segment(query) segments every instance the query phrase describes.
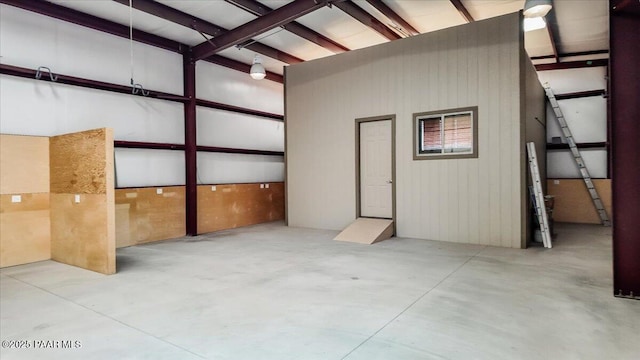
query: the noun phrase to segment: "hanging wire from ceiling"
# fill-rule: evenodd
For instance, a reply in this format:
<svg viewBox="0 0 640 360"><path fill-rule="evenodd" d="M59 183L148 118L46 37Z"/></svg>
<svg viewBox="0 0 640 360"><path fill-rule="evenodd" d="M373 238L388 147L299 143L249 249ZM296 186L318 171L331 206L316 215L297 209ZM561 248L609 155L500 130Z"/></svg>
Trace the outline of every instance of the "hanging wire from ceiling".
<svg viewBox="0 0 640 360"><path fill-rule="evenodd" d="M138 83L135 83L134 78L134 61L133 38L133 6L132 1L134 0L129 0L129 29L130 51L130 83L132 87L132 94L137 96L138 92L144 96L149 96L149 91L144 89L142 85Z"/></svg>

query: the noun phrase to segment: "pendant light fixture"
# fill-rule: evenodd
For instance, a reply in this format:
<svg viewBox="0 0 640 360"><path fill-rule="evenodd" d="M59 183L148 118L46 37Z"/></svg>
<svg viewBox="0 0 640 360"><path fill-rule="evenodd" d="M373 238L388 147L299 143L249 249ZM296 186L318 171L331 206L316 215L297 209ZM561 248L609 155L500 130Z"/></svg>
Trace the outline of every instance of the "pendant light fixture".
<svg viewBox="0 0 640 360"><path fill-rule="evenodd" d="M253 79L258 80L264 79L266 76L266 72L264 67L262 64L262 59L257 55L255 55L250 71L250 75Z"/></svg>
<svg viewBox="0 0 640 360"><path fill-rule="evenodd" d="M544 16L546 16L552 7L552 0L526 0L524 6L524 30L525 32L544 28L547 25Z"/></svg>

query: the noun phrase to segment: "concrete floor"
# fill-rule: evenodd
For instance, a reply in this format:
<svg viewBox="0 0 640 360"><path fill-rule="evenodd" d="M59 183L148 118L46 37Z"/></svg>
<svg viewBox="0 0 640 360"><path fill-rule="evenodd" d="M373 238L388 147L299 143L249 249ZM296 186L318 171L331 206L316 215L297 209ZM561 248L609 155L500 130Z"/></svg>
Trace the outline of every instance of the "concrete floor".
<svg viewBox="0 0 640 360"><path fill-rule="evenodd" d="M554 249L517 250L409 239L394 239L371 246L330 241L337 232L290 228L274 223L208 235L128 248L118 249L118 275L106 276L49 261L3 269L0 273L1 340L69 340L82 342L80 349L1 349L2 360L15 359L303 359L618 359L640 359L640 301L612 297L610 228L559 224Z"/></svg>

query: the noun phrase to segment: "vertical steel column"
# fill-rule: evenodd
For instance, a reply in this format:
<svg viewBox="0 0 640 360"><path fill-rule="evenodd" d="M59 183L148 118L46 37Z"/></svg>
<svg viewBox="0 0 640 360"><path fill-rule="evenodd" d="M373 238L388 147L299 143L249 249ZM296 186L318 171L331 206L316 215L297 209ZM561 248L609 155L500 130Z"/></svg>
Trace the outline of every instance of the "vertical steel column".
<svg viewBox="0 0 640 360"><path fill-rule="evenodd" d="M184 96L188 98L184 106L185 159L186 203L186 234L190 236L197 235L197 155L196 132L196 87L195 60L193 59L191 49L183 55L183 70Z"/></svg>
<svg viewBox="0 0 640 360"><path fill-rule="evenodd" d="M637 103L640 92L640 34L640 1L610 0L610 101L612 121L611 130L613 217L613 248L614 296L640 299L640 223L637 218L640 207L640 150L637 143L640 138L640 108Z"/></svg>

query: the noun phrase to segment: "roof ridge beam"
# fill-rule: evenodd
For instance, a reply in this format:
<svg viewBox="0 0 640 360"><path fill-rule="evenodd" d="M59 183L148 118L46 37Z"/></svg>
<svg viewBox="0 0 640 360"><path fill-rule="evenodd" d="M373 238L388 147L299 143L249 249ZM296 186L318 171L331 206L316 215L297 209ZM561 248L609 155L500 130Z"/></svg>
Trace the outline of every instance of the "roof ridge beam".
<svg viewBox="0 0 640 360"><path fill-rule="evenodd" d="M132 6L136 9L158 17L173 23L178 24L215 38L228 32L229 30L205 20L152 0L132 0ZM304 60L295 56L261 43L256 42L244 47L268 57L281 61L288 64L293 64L303 62ZM129 6L129 0L112 0L123 5Z"/></svg>
<svg viewBox="0 0 640 360"><path fill-rule="evenodd" d="M257 18L213 39L204 42L194 47L193 51L194 59L199 60L208 57L228 48L240 44L274 28L284 25L293 21L297 18L325 6L333 0L297 0L287 4L263 16Z"/></svg>
<svg viewBox="0 0 640 360"><path fill-rule="evenodd" d="M350 49L327 37L295 21L290 23L283 25L284 29L290 32L316 44L334 53L342 53L350 50ZM255 0L225 0L225 1L242 9L256 16L262 16L270 13L273 9Z"/></svg>

